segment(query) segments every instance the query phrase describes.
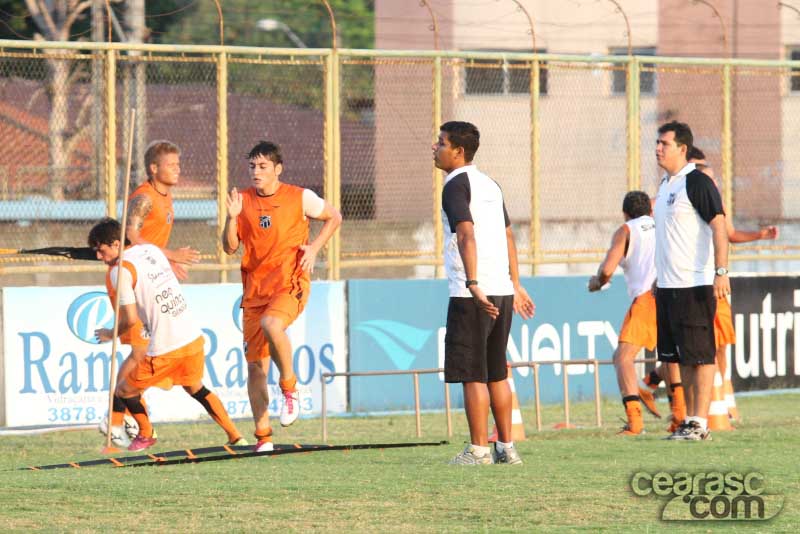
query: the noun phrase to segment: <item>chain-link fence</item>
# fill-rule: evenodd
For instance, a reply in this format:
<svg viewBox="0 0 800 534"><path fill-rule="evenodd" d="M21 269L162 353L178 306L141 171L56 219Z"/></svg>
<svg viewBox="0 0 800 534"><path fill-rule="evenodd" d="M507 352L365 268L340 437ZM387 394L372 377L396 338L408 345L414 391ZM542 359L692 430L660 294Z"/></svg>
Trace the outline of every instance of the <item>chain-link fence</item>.
<svg viewBox="0 0 800 534"><path fill-rule="evenodd" d="M625 191L637 187L654 194L661 173L653 157L657 127L672 118L689 123L717 178L735 225L750 229L771 223L781 226L780 241L754 243L732 249L737 270L796 270L800 237L798 221L800 160L791 146L800 126L795 118L800 84L795 63L638 57L575 57L531 54L260 49L225 47L4 42L0 43L0 248L17 249L53 245L83 245L88 227L102 215L120 215L131 107L139 112L134 134L131 188L144 181L143 154L148 142L167 138L182 147L182 176L174 191L176 220L170 245L197 247L203 258L191 281L225 280L238 266L238 257L226 258L218 242L227 189L249 186L245 154L261 139L276 141L284 149L284 180L316 191L338 206L344 215L343 227L314 273L325 278L441 276L442 222L440 212L441 172L434 170L431 147L442 121L471 120L482 132L476 164L502 186L525 272L584 272L601 258L613 230L622 222L621 203ZM96 274L73 273L103 270L97 265L10 254L0 256L2 283L96 283Z"/></svg>

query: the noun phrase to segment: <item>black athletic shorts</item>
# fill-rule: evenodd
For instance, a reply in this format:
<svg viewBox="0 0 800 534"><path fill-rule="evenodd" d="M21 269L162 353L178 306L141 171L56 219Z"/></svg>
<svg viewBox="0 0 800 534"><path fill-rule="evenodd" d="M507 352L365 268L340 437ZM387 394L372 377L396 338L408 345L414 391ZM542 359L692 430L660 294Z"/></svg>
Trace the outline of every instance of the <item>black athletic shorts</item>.
<svg viewBox="0 0 800 534"><path fill-rule="evenodd" d="M716 302L713 286L697 286L688 288L658 288L656 294L658 340L658 359L663 362L678 363L689 366L715 364L716 347L714 325L714 318L716 311Z"/></svg>
<svg viewBox="0 0 800 534"><path fill-rule="evenodd" d="M491 296L487 298L499 308L500 313L497 319L493 319L481 309L472 297L450 297L448 308L445 341L445 381L450 383L467 382L497 382L507 378L506 352L513 311L513 295L506 296Z"/></svg>

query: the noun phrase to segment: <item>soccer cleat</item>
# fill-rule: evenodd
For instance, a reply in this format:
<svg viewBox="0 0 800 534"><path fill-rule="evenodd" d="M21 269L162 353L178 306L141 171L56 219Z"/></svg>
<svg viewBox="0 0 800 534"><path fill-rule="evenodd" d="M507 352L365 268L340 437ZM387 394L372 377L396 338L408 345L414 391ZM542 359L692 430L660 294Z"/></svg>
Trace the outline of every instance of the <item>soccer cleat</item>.
<svg viewBox="0 0 800 534"><path fill-rule="evenodd" d="M253 449L254 452L266 452L274 450L274 445L271 440L261 439L256 444Z"/></svg>
<svg viewBox="0 0 800 534"><path fill-rule="evenodd" d="M128 448L129 451L137 451L146 449L154 445L158 441L152 437L146 437L139 435L133 440Z"/></svg>
<svg viewBox="0 0 800 534"><path fill-rule="evenodd" d="M300 414L299 391L295 390L296 391L282 391L284 399L280 414L280 424L285 427L289 426L295 422Z"/></svg>
<svg viewBox="0 0 800 534"><path fill-rule="evenodd" d="M239 437L238 439L231 441L227 442L226 445L231 446L246 446L250 444L247 441L244 437Z"/></svg>
<svg viewBox="0 0 800 534"><path fill-rule="evenodd" d="M649 388L643 388L639 387L638 394L642 403L645 407L654 417L658 418L662 417L658 411L656 405L654 396L652 390Z"/></svg>
<svg viewBox="0 0 800 534"><path fill-rule="evenodd" d="M464 450L449 461L449 464L454 465L486 465L494 463L491 452L483 455L477 455L473 445L469 444L465 448Z"/></svg>
<svg viewBox="0 0 800 534"><path fill-rule="evenodd" d="M701 441L710 441L712 440L710 432L707 430L703 430L699 423L695 421L689 421L681 424L666 440Z"/></svg>
<svg viewBox="0 0 800 534"><path fill-rule="evenodd" d="M494 464L506 464L513 465L522 464L523 462L518 452L515 447L508 448L504 448L502 452L498 450L497 442L495 442L492 449Z"/></svg>

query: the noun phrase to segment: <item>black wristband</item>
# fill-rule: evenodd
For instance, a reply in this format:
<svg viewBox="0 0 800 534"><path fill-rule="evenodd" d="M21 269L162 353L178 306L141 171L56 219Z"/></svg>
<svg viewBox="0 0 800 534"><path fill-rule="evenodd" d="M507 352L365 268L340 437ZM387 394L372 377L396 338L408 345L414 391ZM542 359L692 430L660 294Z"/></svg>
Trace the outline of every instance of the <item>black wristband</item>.
<svg viewBox="0 0 800 534"><path fill-rule="evenodd" d="M466 288L470 288L469 287L474 285L478 285L478 281L476 280L466 280L465 285Z"/></svg>

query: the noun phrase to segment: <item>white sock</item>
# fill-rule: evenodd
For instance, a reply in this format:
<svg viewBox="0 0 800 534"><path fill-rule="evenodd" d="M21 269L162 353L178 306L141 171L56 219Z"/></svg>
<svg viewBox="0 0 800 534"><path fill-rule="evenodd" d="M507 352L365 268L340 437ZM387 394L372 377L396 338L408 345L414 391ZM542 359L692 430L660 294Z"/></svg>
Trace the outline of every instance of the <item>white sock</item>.
<svg viewBox="0 0 800 534"><path fill-rule="evenodd" d="M514 442L513 441L506 443L502 442L498 440L497 442L496 440L496 448L498 452L502 452L506 449L515 447L514 446Z"/></svg>
<svg viewBox="0 0 800 534"><path fill-rule="evenodd" d="M484 456L490 454L490 448L487 446L483 446L472 444L471 445L476 456Z"/></svg>

